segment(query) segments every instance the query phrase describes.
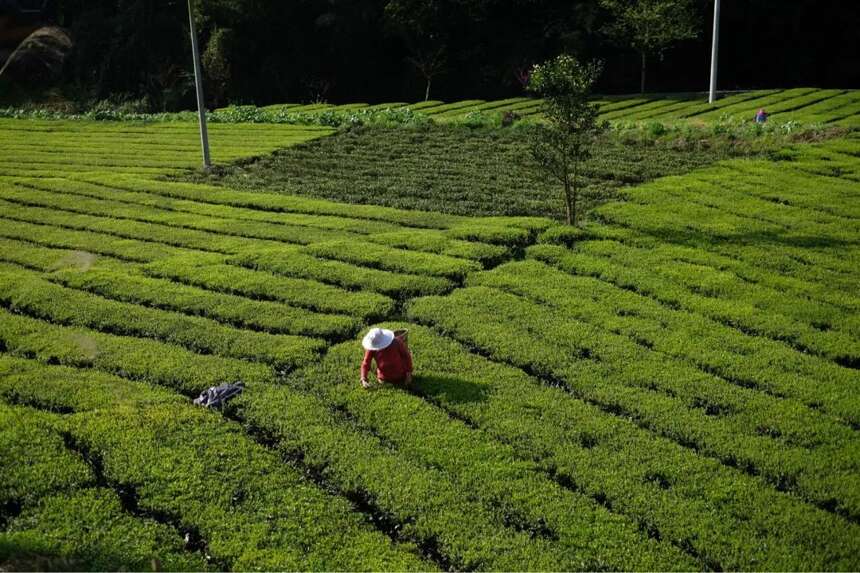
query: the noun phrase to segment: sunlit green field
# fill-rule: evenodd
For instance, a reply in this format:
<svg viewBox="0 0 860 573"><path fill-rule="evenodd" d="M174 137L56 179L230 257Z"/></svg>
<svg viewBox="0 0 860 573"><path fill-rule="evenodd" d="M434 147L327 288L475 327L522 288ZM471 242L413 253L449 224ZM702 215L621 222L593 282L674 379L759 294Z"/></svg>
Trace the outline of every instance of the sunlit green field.
<svg viewBox="0 0 860 573"><path fill-rule="evenodd" d="M715 104L708 104L707 94L661 94L657 95L596 97L595 101L600 107L601 119L614 122L679 122L710 123L722 120L752 120L758 109L763 108L770 114L771 121L784 122L793 121L808 124L824 124L851 127L860 126L860 90L801 88L782 90L761 90L722 94ZM332 105L328 104L281 104L261 108L266 111L293 114L311 114L327 112L356 112L386 109L410 109L439 121L463 120L471 115L498 116L510 111L523 118L540 117L542 101L525 97L517 97L501 100L464 100L456 102L431 101L414 103L394 102L373 105L361 104Z"/></svg>
<svg viewBox="0 0 860 573"><path fill-rule="evenodd" d="M773 160L733 159L635 187L593 212L584 228L572 229L541 217L468 217L159 179L200 164L194 124L129 124L4 120L0 122L0 536L0 569L233 570L266 569L334 570L857 570L860 564L860 145L856 132L833 142L790 147ZM415 389L359 387L360 337L373 324L407 329L416 365ZM332 133L307 126L212 125L213 153L219 161L254 156ZM238 379L247 389L222 411L206 411L190 403L205 388ZM720 105L741 114L761 104L752 98ZM676 101L663 109L680 117L700 104Z"/></svg>

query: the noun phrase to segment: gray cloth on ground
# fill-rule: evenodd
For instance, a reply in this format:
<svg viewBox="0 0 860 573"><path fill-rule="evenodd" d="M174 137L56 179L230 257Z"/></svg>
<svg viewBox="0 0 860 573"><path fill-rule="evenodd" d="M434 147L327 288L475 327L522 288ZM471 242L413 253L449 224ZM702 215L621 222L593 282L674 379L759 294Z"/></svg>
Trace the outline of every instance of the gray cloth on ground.
<svg viewBox="0 0 860 573"><path fill-rule="evenodd" d="M244 388L243 382L237 382L235 383L226 383L218 386L212 387L201 393L199 397L192 402L196 405L203 406L209 408L220 408L230 399L241 393Z"/></svg>

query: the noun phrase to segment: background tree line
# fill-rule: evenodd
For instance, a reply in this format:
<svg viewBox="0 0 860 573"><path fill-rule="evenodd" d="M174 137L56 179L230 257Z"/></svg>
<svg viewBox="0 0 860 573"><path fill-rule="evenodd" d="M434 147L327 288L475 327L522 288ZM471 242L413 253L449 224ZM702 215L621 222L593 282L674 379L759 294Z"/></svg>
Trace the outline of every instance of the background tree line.
<svg viewBox="0 0 860 573"><path fill-rule="evenodd" d="M198 0L196 8L210 105L312 101L350 102L413 101L424 99L496 98L523 95L529 66L564 51L584 60L599 59L605 63L595 91L603 93L639 92L643 63L647 61L647 91L702 91L707 87L712 0L650 0L657 4L681 5L693 15L688 21L670 10L651 22L630 7L650 2L635 0ZM70 30L75 44L64 85L67 93L92 99L140 100L153 111L192 107L193 97L186 0L51 0L48 19ZM860 44L856 38L860 17L856 0L724 0L723 7L720 84L721 89L784 87L805 85L860 88ZM653 33L676 36L667 50L653 44Z"/></svg>

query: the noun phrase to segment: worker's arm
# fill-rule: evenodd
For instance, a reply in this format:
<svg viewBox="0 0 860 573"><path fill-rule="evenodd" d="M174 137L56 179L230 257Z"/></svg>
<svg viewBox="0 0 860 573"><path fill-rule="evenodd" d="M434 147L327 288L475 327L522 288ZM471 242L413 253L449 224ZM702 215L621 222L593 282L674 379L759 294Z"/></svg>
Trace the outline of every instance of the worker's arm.
<svg viewBox="0 0 860 573"><path fill-rule="evenodd" d="M366 351L364 358L361 365L360 374L360 379L362 386L367 387L367 375L370 369L372 363L373 357L373 351Z"/></svg>

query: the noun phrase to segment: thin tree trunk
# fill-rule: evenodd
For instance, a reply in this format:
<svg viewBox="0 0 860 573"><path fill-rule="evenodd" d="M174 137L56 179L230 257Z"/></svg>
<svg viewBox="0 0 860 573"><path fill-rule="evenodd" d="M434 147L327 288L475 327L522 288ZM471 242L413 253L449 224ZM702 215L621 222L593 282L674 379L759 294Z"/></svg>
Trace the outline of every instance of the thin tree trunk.
<svg viewBox="0 0 860 573"><path fill-rule="evenodd" d="M571 207L572 215L572 224L575 225L577 224L578 215L577 211L578 189L577 184L578 162L574 162L574 165L572 181L572 209Z"/></svg>
<svg viewBox="0 0 860 573"><path fill-rule="evenodd" d="M574 214L571 196L570 173L566 164L564 167L564 176L563 180L564 184L565 201L566 213L566 224L571 225L573 220Z"/></svg>
<svg viewBox="0 0 860 573"><path fill-rule="evenodd" d="M647 56L644 50L641 54L641 80L640 93L644 94L646 85L646 78Z"/></svg>
<svg viewBox="0 0 860 573"><path fill-rule="evenodd" d="M425 100L423 101L429 101L431 86L432 79L429 76L427 79L425 94Z"/></svg>
<svg viewBox="0 0 860 573"><path fill-rule="evenodd" d="M565 195L566 217L566 222L569 226L573 224L573 207L570 189L569 183L565 183Z"/></svg>

